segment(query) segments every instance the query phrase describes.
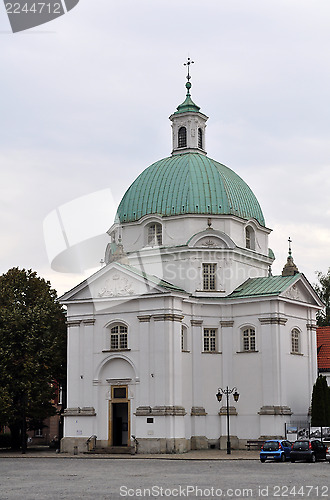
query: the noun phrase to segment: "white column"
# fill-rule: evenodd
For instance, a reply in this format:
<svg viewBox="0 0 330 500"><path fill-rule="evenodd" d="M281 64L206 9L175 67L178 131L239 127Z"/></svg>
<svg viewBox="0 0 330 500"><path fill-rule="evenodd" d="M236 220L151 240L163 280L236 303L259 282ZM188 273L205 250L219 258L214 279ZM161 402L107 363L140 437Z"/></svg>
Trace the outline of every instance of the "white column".
<svg viewBox="0 0 330 500"><path fill-rule="evenodd" d="M68 361L67 378L68 382L67 399L67 404L68 408L75 408L81 406L80 391L79 392L80 382L80 355L79 357L80 349L80 321L68 320Z"/></svg>
<svg viewBox="0 0 330 500"><path fill-rule="evenodd" d="M203 378L200 372L200 361L202 345L202 331L203 319L191 319L191 330L192 371L192 407L199 407L203 406Z"/></svg>
<svg viewBox="0 0 330 500"><path fill-rule="evenodd" d="M93 407L95 408L97 400L96 391L93 390L94 356L94 326L95 320L91 318L82 320L83 326L83 330L81 336L81 346L82 354L81 367L82 385L82 400L81 407Z"/></svg>

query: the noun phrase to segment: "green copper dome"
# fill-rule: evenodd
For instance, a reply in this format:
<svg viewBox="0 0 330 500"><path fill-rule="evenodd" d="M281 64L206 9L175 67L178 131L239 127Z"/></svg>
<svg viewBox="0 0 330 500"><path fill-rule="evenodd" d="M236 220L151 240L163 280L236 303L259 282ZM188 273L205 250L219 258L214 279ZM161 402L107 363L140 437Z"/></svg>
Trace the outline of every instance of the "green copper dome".
<svg viewBox="0 0 330 500"><path fill-rule="evenodd" d="M120 203L117 214L121 222L130 222L135 221L148 214L157 214L163 216L169 216L187 214L228 215L235 215L244 219L256 219L261 225L265 226L264 218L259 204L255 196L247 184L235 173L227 167L199 153L186 153L174 155L156 162L143 171L127 190Z"/></svg>

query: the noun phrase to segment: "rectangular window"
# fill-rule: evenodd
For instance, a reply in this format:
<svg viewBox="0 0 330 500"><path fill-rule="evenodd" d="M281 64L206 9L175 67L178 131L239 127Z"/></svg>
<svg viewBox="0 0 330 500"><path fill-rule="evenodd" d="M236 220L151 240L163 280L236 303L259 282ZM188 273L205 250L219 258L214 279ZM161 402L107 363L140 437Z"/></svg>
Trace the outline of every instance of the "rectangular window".
<svg viewBox="0 0 330 500"><path fill-rule="evenodd" d="M203 290L216 290L216 264L210 263L204 263L203 266Z"/></svg>
<svg viewBox="0 0 330 500"><path fill-rule="evenodd" d="M127 387L113 387L113 399L126 399L127 397Z"/></svg>
<svg viewBox="0 0 330 500"><path fill-rule="evenodd" d="M216 352L216 340L217 330L215 329L206 328L204 331L203 344L203 348L204 352Z"/></svg>

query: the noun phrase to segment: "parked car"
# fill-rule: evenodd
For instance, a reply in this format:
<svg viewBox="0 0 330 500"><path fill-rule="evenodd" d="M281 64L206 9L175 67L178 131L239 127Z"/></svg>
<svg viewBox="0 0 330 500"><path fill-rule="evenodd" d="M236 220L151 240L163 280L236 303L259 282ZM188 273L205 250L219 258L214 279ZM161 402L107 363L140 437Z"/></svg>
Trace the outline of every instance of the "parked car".
<svg viewBox="0 0 330 500"><path fill-rule="evenodd" d="M290 455L292 443L286 440L267 440L263 445L260 452L260 461L263 462L268 459L273 460L284 462L288 459L290 459Z"/></svg>
<svg viewBox="0 0 330 500"><path fill-rule="evenodd" d="M294 442L290 453L290 458L291 462L295 462L297 460L303 460L311 462L315 462L318 460L326 460L326 455L328 451L326 445L319 440L315 439L308 440L307 438L303 440L299 440Z"/></svg>

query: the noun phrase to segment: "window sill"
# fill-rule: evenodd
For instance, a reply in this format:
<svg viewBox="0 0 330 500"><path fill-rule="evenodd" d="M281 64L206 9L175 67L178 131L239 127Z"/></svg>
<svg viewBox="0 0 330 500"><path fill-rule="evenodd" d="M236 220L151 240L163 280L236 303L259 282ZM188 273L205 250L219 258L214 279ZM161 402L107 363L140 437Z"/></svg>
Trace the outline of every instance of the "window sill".
<svg viewBox="0 0 330 500"><path fill-rule="evenodd" d="M303 356L303 353L297 352L290 352L291 355L302 356Z"/></svg>
<svg viewBox="0 0 330 500"><path fill-rule="evenodd" d="M190 353L190 350L182 349L181 352L188 353Z"/></svg>
<svg viewBox="0 0 330 500"><path fill-rule="evenodd" d="M222 354L222 352L220 351L202 351L202 354Z"/></svg>
<svg viewBox="0 0 330 500"><path fill-rule="evenodd" d="M105 353L107 352L111 352L130 351L132 350L129 348L120 348L116 349L105 349L101 351Z"/></svg>
<svg viewBox="0 0 330 500"><path fill-rule="evenodd" d="M206 297L213 298L211 297L217 298L222 296L226 293L225 290L196 290L193 296L198 298L199 297L204 298L202 297Z"/></svg>
<svg viewBox="0 0 330 500"><path fill-rule="evenodd" d="M257 353L260 351L256 350L242 350L240 351L236 351L237 354L244 353L244 354L253 353Z"/></svg>

